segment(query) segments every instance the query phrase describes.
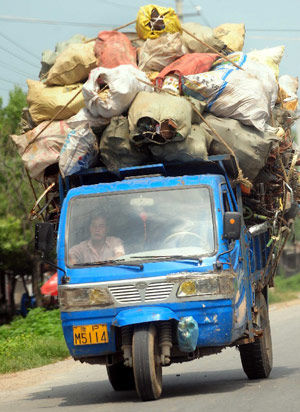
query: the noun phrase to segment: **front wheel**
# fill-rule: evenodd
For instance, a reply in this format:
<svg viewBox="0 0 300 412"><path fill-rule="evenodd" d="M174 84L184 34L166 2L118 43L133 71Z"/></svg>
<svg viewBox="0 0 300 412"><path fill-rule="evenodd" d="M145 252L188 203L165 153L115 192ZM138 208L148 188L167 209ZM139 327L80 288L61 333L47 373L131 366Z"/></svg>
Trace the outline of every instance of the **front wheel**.
<svg viewBox="0 0 300 412"><path fill-rule="evenodd" d="M272 370L273 360L271 333L268 310L268 306L265 298L263 294L259 293L256 298L256 305L258 309L256 323L258 328L262 330L263 334L261 337L257 337L253 343L241 345L239 347L240 355L243 369L249 379L256 379L267 378Z"/></svg>
<svg viewBox="0 0 300 412"><path fill-rule="evenodd" d="M106 365L107 372L108 376L108 378L114 390L119 391L134 390L135 388L134 378L133 373L133 369L124 365L123 362L121 362L111 365Z"/></svg>
<svg viewBox="0 0 300 412"><path fill-rule="evenodd" d="M156 327L152 324L145 324L136 326L133 337L133 367L136 390L138 394L143 401L154 400L160 397L162 390L162 368L160 360L158 340Z"/></svg>

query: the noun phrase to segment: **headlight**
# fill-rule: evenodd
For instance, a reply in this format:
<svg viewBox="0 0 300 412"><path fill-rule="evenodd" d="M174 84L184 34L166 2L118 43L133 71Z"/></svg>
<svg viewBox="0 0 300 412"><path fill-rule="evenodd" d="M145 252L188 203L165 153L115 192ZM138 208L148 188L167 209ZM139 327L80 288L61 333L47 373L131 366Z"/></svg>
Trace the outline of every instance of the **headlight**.
<svg viewBox="0 0 300 412"><path fill-rule="evenodd" d="M86 309L90 307L97 306L110 306L113 302L109 292L107 288L103 287L85 288L77 288L67 287L65 288L59 288L59 298L60 306L62 310L66 310L74 308L79 309L79 308Z"/></svg>
<svg viewBox="0 0 300 412"><path fill-rule="evenodd" d="M213 273L209 274L201 274L197 273L197 274L191 276L182 282L181 282L177 292L177 297L208 296L216 295L220 295L226 298L232 298L234 295L235 285L234 287L235 277L231 273L227 273L217 274Z"/></svg>

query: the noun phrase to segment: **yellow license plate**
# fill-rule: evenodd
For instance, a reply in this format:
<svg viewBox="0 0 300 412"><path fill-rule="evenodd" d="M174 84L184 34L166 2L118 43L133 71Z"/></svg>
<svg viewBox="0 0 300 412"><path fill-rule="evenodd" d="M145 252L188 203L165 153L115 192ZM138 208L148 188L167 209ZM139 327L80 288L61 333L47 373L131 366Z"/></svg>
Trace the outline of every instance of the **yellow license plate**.
<svg viewBox="0 0 300 412"><path fill-rule="evenodd" d="M99 344L108 343L109 341L107 329L107 324L94 324L96 325L91 325L73 326L73 333L74 345L82 345Z"/></svg>

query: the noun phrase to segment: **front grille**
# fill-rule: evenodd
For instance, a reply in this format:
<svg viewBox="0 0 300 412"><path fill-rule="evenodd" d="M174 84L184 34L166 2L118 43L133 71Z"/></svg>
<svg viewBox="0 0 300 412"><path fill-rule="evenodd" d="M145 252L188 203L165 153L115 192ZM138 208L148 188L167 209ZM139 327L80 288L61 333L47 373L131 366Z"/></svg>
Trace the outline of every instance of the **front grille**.
<svg viewBox="0 0 300 412"><path fill-rule="evenodd" d="M169 296L172 290L173 286L173 284L165 282L160 282L162 283L150 283L146 290L145 295L145 302L157 301L161 301L167 299Z"/></svg>
<svg viewBox="0 0 300 412"><path fill-rule="evenodd" d="M109 290L115 300L119 303L125 304L142 303L147 303L152 302L163 301L167 299L170 295L173 288L173 284L166 282L153 282L148 284L146 288L137 288L134 284L113 286L109 286Z"/></svg>
<svg viewBox="0 0 300 412"><path fill-rule="evenodd" d="M123 285L121 286L111 286L110 285L109 290L116 301L120 303L140 303L142 302L140 294L137 288L133 285Z"/></svg>

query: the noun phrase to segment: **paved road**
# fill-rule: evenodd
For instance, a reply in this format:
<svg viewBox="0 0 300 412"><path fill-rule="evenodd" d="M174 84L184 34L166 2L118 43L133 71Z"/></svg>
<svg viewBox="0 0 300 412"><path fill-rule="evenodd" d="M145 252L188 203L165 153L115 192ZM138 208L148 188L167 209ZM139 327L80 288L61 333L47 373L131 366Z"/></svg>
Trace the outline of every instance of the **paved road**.
<svg viewBox="0 0 300 412"><path fill-rule="evenodd" d="M138 411L150 410L162 412L169 411L240 412L254 411L273 412L300 412L300 300L293 305L281 307L272 307L270 312L274 355L274 367L268 380L248 381L242 370L238 351L232 348L224 350L221 354L211 356L191 362L172 366L164 369L164 384L162 398L157 401L141 403L134 392L117 393L112 390L106 378L106 372L103 366L82 364L69 360L53 365L7 376L0 379L0 411L6 412L45 411L60 410L64 412L73 411Z"/></svg>

